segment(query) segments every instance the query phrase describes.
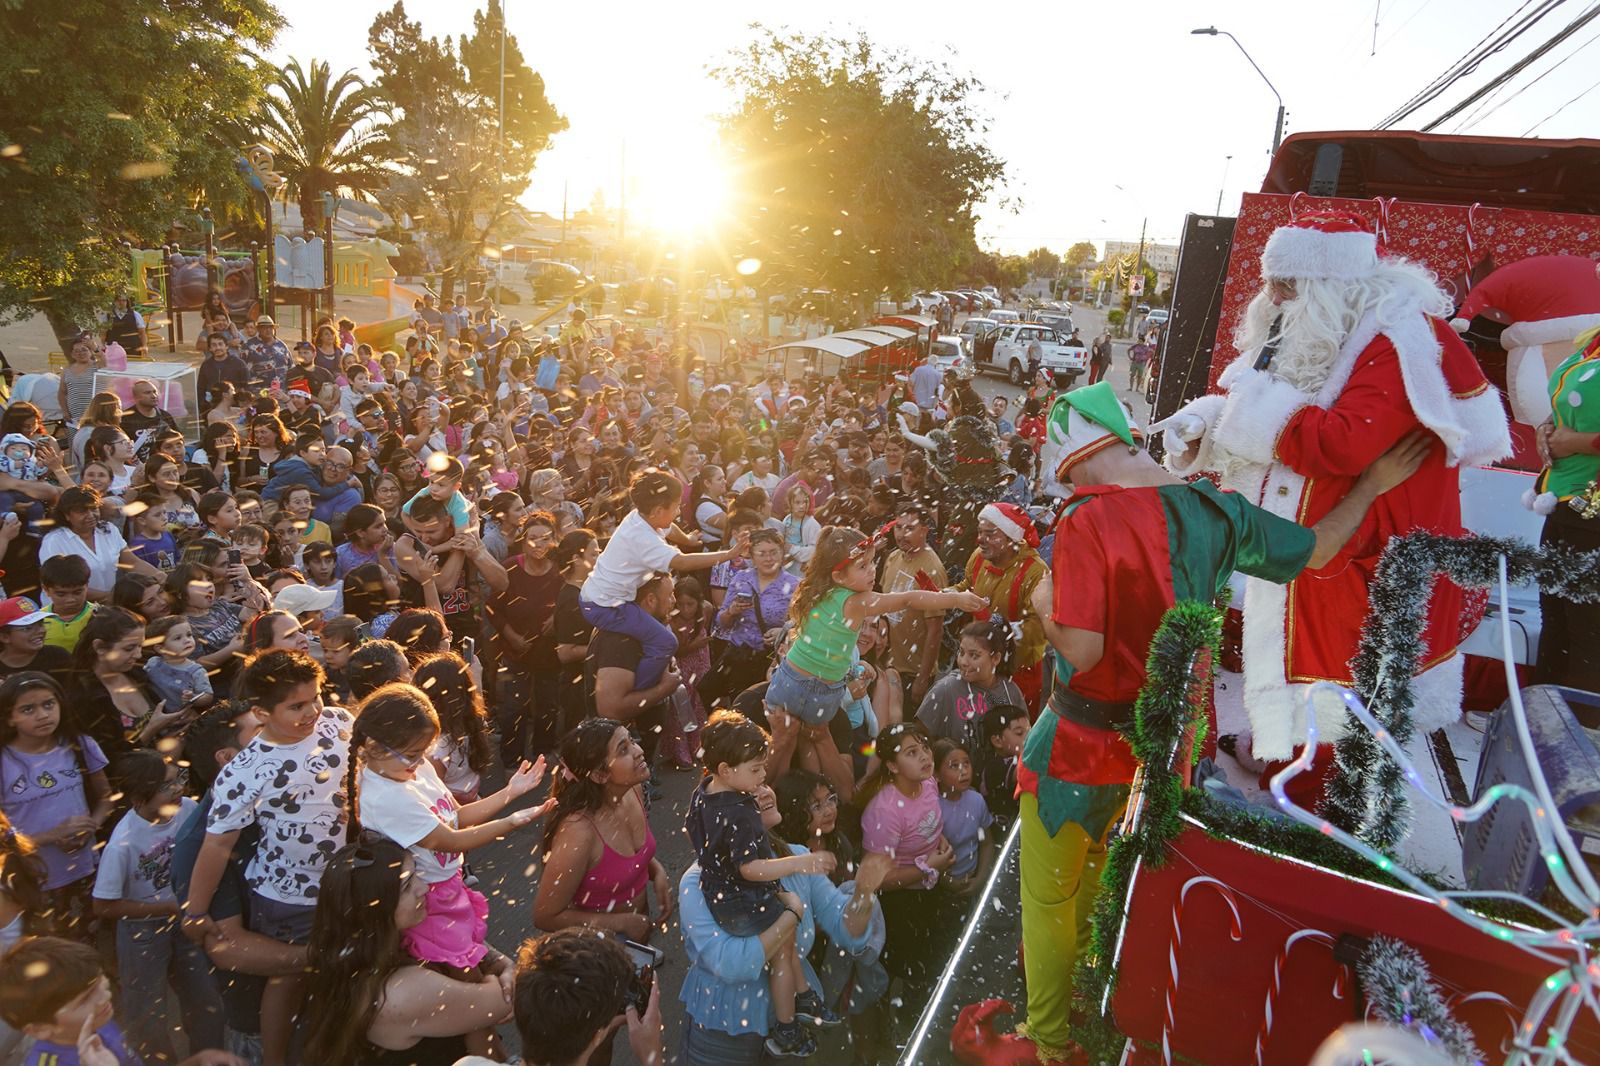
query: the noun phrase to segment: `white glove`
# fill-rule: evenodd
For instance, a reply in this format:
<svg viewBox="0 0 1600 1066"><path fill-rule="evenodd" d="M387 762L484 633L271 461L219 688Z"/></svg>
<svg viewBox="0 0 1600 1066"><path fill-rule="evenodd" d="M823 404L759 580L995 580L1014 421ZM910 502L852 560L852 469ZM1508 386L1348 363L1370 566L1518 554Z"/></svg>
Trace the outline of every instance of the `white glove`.
<svg viewBox="0 0 1600 1066"><path fill-rule="evenodd" d="M1185 442L1192 442L1202 437L1208 428L1206 421L1199 416L1182 410L1150 426L1151 432L1167 431Z"/></svg>

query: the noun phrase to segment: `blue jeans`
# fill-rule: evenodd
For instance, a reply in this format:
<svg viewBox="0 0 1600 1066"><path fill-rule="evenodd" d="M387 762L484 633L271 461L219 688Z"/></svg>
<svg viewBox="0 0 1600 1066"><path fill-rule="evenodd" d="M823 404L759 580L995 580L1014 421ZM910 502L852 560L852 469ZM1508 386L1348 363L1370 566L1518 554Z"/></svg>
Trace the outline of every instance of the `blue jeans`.
<svg viewBox="0 0 1600 1066"><path fill-rule="evenodd" d="M580 598L580 608L585 621L598 628L628 636L640 642L643 654L634 672L636 690L648 689L660 681L678 647L678 641L672 630L634 602L615 607L601 606Z"/></svg>
<svg viewBox="0 0 1600 1066"><path fill-rule="evenodd" d="M117 923L117 942L121 1011L130 1041L144 1061L175 1060L171 1027L165 1024L167 989L169 982L178 1001L191 1050L217 1049L223 1046L223 1020L221 1000L202 949L182 935L174 918L161 917L140 919L122 918Z"/></svg>
<svg viewBox="0 0 1600 1066"><path fill-rule="evenodd" d="M757 1066L766 1061L763 1034L747 1032L736 1035L704 1027L686 1013L679 1060L680 1066Z"/></svg>

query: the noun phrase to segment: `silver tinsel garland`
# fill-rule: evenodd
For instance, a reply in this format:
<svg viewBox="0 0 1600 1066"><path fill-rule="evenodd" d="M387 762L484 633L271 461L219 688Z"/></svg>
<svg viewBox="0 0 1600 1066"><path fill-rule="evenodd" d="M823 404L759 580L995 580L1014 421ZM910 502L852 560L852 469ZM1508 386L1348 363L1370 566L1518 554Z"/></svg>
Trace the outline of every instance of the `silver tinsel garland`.
<svg viewBox="0 0 1600 1066"><path fill-rule="evenodd" d="M1411 1030L1448 1053L1459 1066L1480 1066L1483 1060L1470 1030L1454 1017L1432 978L1426 962L1418 951L1401 941L1377 935L1371 941L1357 967L1365 997L1372 1015L1394 1026Z"/></svg>
<svg viewBox="0 0 1600 1066"><path fill-rule="evenodd" d="M1423 639L1434 582L1441 573L1463 587L1492 587L1498 582L1498 559L1505 555L1509 582L1535 581L1544 593L1584 603L1600 602L1600 552L1580 552L1561 545L1538 547L1513 538L1453 537L1418 532L1392 539L1384 552L1371 587L1369 610L1358 652L1352 663L1354 687L1372 713L1402 747L1414 736L1412 675L1424 652ZM1376 848L1392 854L1409 827L1409 813L1401 770L1365 729L1349 729L1337 743L1335 773L1331 773L1321 814Z"/></svg>

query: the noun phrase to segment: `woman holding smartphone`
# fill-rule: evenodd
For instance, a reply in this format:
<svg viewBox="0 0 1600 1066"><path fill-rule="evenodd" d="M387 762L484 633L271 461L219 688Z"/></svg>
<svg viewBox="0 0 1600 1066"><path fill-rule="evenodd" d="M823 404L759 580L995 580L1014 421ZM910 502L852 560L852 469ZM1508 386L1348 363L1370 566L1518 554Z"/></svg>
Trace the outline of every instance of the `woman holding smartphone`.
<svg viewBox="0 0 1600 1066"><path fill-rule="evenodd" d="M800 579L783 569L784 547L782 535L767 527L753 530L749 539L751 566L735 572L728 585L721 609L714 615L714 635L724 641L722 653L698 689L706 708L713 709L719 701L727 702L752 685L763 682L785 625L789 605Z"/></svg>

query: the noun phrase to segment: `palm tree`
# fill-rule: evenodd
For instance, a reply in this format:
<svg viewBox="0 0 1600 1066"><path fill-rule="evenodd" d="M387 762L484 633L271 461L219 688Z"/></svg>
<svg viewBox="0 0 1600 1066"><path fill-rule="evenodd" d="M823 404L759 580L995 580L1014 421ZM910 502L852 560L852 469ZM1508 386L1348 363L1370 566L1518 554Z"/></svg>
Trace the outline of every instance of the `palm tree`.
<svg viewBox="0 0 1600 1066"><path fill-rule="evenodd" d="M304 226L319 231L324 217L322 194L346 194L359 199L370 199L386 182L388 130L382 106L375 91L350 70L333 79L329 63L312 60L308 74L297 59L281 69L270 87L261 124L261 137L275 153L275 169L286 178L286 191L297 198Z"/></svg>

